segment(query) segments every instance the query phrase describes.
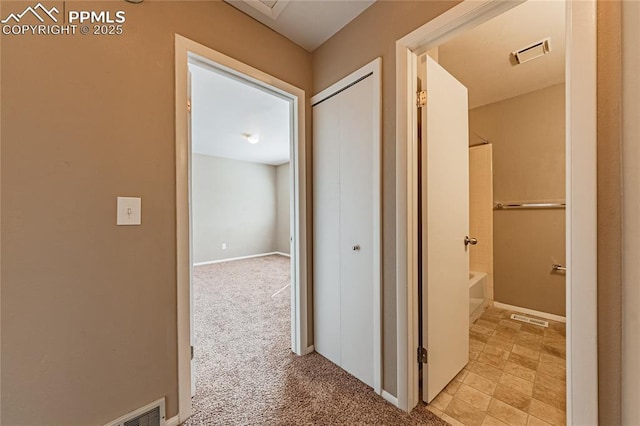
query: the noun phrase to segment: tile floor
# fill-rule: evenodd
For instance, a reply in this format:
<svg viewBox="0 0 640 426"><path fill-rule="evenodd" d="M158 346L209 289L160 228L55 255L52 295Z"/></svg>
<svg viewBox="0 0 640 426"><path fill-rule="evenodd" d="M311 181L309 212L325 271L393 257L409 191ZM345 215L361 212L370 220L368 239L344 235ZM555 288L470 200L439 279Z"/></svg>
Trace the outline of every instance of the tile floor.
<svg viewBox="0 0 640 426"><path fill-rule="evenodd" d="M470 361L463 371L429 404L427 408L454 426L524 425L529 426L566 425L566 397L565 324L549 320L549 328L528 324L510 319L511 311L490 307L470 326Z"/></svg>

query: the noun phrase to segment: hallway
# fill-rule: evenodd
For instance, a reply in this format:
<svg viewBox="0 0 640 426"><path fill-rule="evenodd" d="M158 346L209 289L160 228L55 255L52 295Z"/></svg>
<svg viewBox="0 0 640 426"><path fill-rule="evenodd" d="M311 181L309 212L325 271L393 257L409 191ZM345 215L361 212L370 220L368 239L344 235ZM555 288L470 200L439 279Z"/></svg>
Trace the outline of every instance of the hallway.
<svg viewBox="0 0 640 426"><path fill-rule="evenodd" d="M196 267L194 273L196 390L193 400L193 415L185 424L189 426L218 424L231 425L263 424L274 425L315 424L371 424L386 425L412 424L442 425L446 424L420 405L411 415L404 413L384 400L365 385L316 353L301 357L296 356L290 352L290 294L289 287L279 292L289 283L289 258L275 255Z"/></svg>

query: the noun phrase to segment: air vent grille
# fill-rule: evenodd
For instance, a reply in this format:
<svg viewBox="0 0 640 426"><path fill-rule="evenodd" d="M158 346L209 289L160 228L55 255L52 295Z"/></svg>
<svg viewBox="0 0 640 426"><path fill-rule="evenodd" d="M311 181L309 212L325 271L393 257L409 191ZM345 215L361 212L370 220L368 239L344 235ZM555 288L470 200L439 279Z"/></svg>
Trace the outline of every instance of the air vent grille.
<svg viewBox="0 0 640 426"><path fill-rule="evenodd" d="M512 314L510 318L519 321L543 327L548 327L549 325L548 321L540 320L541 319L532 318L517 314Z"/></svg>
<svg viewBox="0 0 640 426"><path fill-rule="evenodd" d="M551 51L550 40L549 38L535 43L510 54L515 61L515 65L524 63L540 57L545 55Z"/></svg>
<svg viewBox="0 0 640 426"><path fill-rule="evenodd" d="M160 407L156 407L151 410L125 422L124 421L124 426L160 426Z"/></svg>
<svg viewBox="0 0 640 426"><path fill-rule="evenodd" d="M105 425L106 426L165 426L166 422L165 411L165 400L163 398L156 401L127 414Z"/></svg>

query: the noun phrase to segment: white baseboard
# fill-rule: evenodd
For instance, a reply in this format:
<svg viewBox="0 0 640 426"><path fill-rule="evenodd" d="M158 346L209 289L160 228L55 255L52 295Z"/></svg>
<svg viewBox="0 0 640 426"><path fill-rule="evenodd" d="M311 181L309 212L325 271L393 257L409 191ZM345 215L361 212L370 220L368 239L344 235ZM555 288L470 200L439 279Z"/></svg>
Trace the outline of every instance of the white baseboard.
<svg viewBox="0 0 640 426"><path fill-rule="evenodd" d="M275 254L286 257L291 257L290 254L285 253L277 251L278 252L274 252L274 254Z"/></svg>
<svg viewBox="0 0 640 426"><path fill-rule="evenodd" d="M507 310L515 311L547 319L564 323L566 323L566 317L560 316L553 314L534 310L516 306L506 304L499 302L493 302L494 307Z"/></svg>
<svg viewBox="0 0 640 426"><path fill-rule="evenodd" d="M266 253L237 257L218 260L194 263L193 266L203 266L205 265L221 263L233 261L253 258L262 257L272 255L276 255L278 254L285 255L278 252L268 252L270 253Z"/></svg>
<svg viewBox="0 0 640 426"><path fill-rule="evenodd" d="M384 399L395 406L398 407L398 399L389 393L383 390L382 391L381 395L383 399Z"/></svg>
<svg viewBox="0 0 640 426"><path fill-rule="evenodd" d="M315 350L314 345L311 345L307 348L306 353L307 354L309 354L314 352Z"/></svg>
<svg viewBox="0 0 640 426"><path fill-rule="evenodd" d="M179 426L179 415L177 415L165 421L165 426Z"/></svg>

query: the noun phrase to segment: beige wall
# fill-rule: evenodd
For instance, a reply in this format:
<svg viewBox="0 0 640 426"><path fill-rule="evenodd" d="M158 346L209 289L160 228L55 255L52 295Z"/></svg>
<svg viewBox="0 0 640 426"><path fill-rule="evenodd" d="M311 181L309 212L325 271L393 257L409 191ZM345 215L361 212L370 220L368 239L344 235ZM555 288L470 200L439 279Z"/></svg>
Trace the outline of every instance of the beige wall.
<svg viewBox="0 0 640 426"><path fill-rule="evenodd" d="M621 400L622 388L622 357L621 352L622 332L621 328L622 318L621 308L622 292L622 236L621 151L622 68L621 47L621 4L617 1L598 1L598 124L598 272L598 334L599 416L600 424L640 424L640 399L638 391L639 376L637 348L625 376L635 385L635 400L626 406L623 413ZM626 13L632 22L625 22L626 34L635 33L633 45L625 55L632 65L629 76L637 79L638 67L637 50L640 45L637 31L640 14L637 6L632 6ZM635 297L631 294L626 294L624 299L632 302L634 311L639 304L636 279ZM636 109L623 119L633 126L637 122L638 110ZM638 91L636 86L635 92L628 86L623 92L631 94L637 109ZM637 336L638 316L628 323L632 328L631 336ZM637 161L638 148L627 153ZM637 265L638 251L635 251L632 264ZM637 146L637 132L632 143Z"/></svg>
<svg viewBox="0 0 640 426"><path fill-rule="evenodd" d="M475 109L470 111L470 132L475 132L493 144L494 200L503 202L526 201L565 200L565 120L564 83ZM565 276L551 272L552 259L560 263L565 264L565 210L503 210L494 212L494 301L564 316L565 312Z"/></svg>
<svg viewBox="0 0 640 426"><path fill-rule="evenodd" d="M165 395L168 417L177 415L174 87L174 33L181 34L311 92L311 54L223 2L147 1L138 5L122 2L81 2L85 9L123 9L128 12L124 36L1 36L1 179L2 187L1 226L2 424L47 424L88 425L104 423ZM142 197L142 227L115 227L115 200L118 195ZM0 2L0 16L24 8L24 2Z"/></svg>
<svg viewBox="0 0 640 426"><path fill-rule="evenodd" d="M278 218L278 187L276 183L276 166L240 161L199 154L192 156L192 226L193 262L198 263L268 253L276 251ZM226 244L226 249L222 249L222 243Z"/></svg>
<svg viewBox="0 0 640 426"><path fill-rule="evenodd" d="M392 0L377 2L346 26L334 36L313 52L313 92L317 93L378 57L382 57L382 212L383 328L383 389L395 396L397 389L396 301L395 216L396 201L395 196L395 149L395 41L455 5L457 1L410 1Z"/></svg>
<svg viewBox="0 0 640 426"><path fill-rule="evenodd" d="M600 407L605 407L606 411L600 413L602 424L616 424L603 421L603 414L623 425L640 425L640 317L640 120L640 76L638 72L640 68L640 3L627 1L620 4L614 3L602 8L602 13L612 24L603 29L602 42L608 41L613 48L601 65L600 76L606 86L606 97L602 104L605 121L598 126L606 131L603 137L603 150L608 149L611 154L601 169L599 160L599 173L608 178L607 195L609 212L605 217L612 220L608 223L602 223L602 238L611 235L607 242L613 251L599 253L599 270L610 271L608 275L602 277L601 294L608 291L607 303L600 312L601 338L609 345L600 351L600 362L601 392ZM622 58L616 57L616 39L621 36ZM624 209L619 209L621 184L623 188L622 200ZM622 107L622 120L615 112ZM621 86L617 78L620 74L615 72L621 68ZM620 169L620 161L623 166L623 174L614 173ZM618 349L621 342L622 355L620 360ZM622 35L617 24L622 21ZM622 393L622 405L617 397ZM620 319L623 333L620 337ZM619 311L622 299L622 315ZM618 256L622 248L622 257Z"/></svg>
<svg viewBox="0 0 640 426"><path fill-rule="evenodd" d="M492 156L492 144L486 144L480 146L470 147L469 152L469 230L470 236L478 240L477 245L471 246L469 254L469 266L471 270L488 273L487 298L493 301L493 279L494 265L493 242L493 179Z"/></svg>
<svg viewBox="0 0 640 426"><path fill-rule="evenodd" d="M277 217L275 250L281 253L290 254L290 239L291 235L290 220L290 164L286 163L276 167L277 208L276 217Z"/></svg>

